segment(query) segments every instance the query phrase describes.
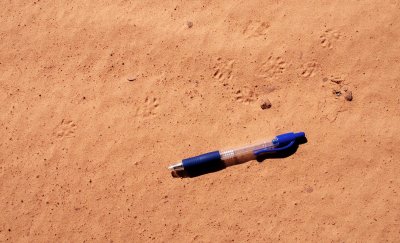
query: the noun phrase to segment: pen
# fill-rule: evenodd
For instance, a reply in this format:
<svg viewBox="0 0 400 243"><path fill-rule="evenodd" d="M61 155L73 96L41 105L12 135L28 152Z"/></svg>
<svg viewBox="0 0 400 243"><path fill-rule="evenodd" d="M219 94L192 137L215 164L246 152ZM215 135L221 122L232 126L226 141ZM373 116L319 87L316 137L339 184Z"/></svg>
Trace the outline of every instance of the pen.
<svg viewBox="0 0 400 243"><path fill-rule="evenodd" d="M270 140L266 140L262 142L233 149L215 151L184 159L180 162L167 167L171 170L174 177L178 177L182 174L192 175L201 173L203 171L207 171L217 167L226 167L256 159L259 157L268 153L274 153L288 149L295 145L299 139L305 139L305 132L299 132L295 133L291 132L289 133L281 134Z"/></svg>

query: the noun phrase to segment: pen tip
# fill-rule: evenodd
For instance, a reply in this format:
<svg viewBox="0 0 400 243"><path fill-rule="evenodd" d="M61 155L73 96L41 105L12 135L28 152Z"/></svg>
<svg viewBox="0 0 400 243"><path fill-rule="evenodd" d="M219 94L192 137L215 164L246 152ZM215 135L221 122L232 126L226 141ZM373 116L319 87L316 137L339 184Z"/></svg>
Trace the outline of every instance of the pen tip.
<svg viewBox="0 0 400 243"><path fill-rule="evenodd" d="M182 163L176 163L178 164L174 164L168 167L169 170L174 171L179 171L184 169Z"/></svg>

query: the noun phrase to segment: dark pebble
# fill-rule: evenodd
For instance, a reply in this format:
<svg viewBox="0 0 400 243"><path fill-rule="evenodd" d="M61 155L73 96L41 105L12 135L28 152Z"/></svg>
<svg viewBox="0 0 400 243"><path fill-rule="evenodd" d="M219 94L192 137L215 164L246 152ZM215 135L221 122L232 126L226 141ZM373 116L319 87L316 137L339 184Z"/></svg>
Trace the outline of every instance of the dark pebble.
<svg viewBox="0 0 400 243"><path fill-rule="evenodd" d="M334 90L336 89L332 90L332 93L337 96L341 96L341 94L342 94L340 90Z"/></svg>
<svg viewBox="0 0 400 243"><path fill-rule="evenodd" d="M261 105L260 106L262 110L263 108L263 110L271 108L272 106L271 102L267 99L263 101Z"/></svg>
<svg viewBox="0 0 400 243"><path fill-rule="evenodd" d="M352 101L353 100L352 91L347 91L345 95L345 99L348 101Z"/></svg>

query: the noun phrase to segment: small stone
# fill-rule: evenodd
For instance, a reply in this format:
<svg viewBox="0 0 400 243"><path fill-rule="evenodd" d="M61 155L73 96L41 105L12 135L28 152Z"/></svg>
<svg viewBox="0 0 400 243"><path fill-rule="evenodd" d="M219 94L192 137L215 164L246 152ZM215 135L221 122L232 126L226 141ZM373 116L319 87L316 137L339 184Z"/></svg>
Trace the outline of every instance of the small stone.
<svg viewBox="0 0 400 243"><path fill-rule="evenodd" d="M264 99L260 106L263 110L271 108L272 106L271 102L267 99Z"/></svg>
<svg viewBox="0 0 400 243"><path fill-rule="evenodd" d="M193 22L189 21L186 22L188 28L192 28L193 26Z"/></svg>
<svg viewBox="0 0 400 243"><path fill-rule="evenodd" d="M333 89L332 92L333 94L337 96L341 96L341 94L342 94L340 90Z"/></svg>
<svg viewBox="0 0 400 243"><path fill-rule="evenodd" d="M347 101L352 101L353 100L352 91L346 91L345 98Z"/></svg>
<svg viewBox="0 0 400 243"><path fill-rule="evenodd" d="M135 77L134 77L130 77L126 79L130 82L137 80L136 79Z"/></svg>
<svg viewBox="0 0 400 243"><path fill-rule="evenodd" d="M325 76L322 80L323 82L327 82L328 80L327 76L326 78Z"/></svg>

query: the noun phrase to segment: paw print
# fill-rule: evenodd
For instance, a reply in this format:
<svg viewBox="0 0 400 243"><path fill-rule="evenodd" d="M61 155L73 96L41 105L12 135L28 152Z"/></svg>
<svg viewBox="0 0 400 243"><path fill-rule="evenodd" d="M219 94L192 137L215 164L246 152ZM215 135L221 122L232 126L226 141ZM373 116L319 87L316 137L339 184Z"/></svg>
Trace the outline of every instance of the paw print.
<svg viewBox="0 0 400 243"><path fill-rule="evenodd" d="M74 136L77 126L72 120L69 120L63 119L60 124L59 124L55 133L58 138L69 138Z"/></svg>
<svg viewBox="0 0 400 243"><path fill-rule="evenodd" d="M159 99L154 97L146 97L144 103L138 107L136 111L136 115L141 117L145 118L156 115L159 105Z"/></svg>
<svg viewBox="0 0 400 243"><path fill-rule="evenodd" d="M265 36L270 26L267 22L259 21L249 21L246 25L243 31L243 35L244 33L246 37L251 38L249 37L254 37Z"/></svg>
<svg viewBox="0 0 400 243"><path fill-rule="evenodd" d="M311 61L313 62L308 62L302 65L299 69L299 75L305 78L307 78L315 76L315 73L318 65L317 62Z"/></svg>
<svg viewBox="0 0 400 243"><path fill-rule="evenodd" d="M340 32L337 31L332 29L328 29L324 31L324 32L320 37L320 43L322 47L332 49L333 47L334 42L336 42L341 36Z"/></svg>
<svg viewBox="0 0 400 243"><path fill-rule="evenodd" d="M283 73L286 69L287 64L286 63L283 59L283 58L279 56L277 57L270 56L261 66L258 71L259 72L259 76L265 78L272 78Z"/></svg>
<svg viewBox="0 0 400 243"><path fill-rule="evenodd" d="M253 102L257 99L255 92L249 88L247 87L242 88L244 89L239 89L234 92L234 97L235 101L246 104L249 104Z"/></svg>
<svg viewBox="0 0 400 243"><path fill-rule="evenodd" d="M219 63L215 66L214 67L214 72L213 77L216 79L221 81L226 80L231 80L232 78L233 67L235 62L235 60L228 60L224 62L221 62L221 58L216 59Z"/></svg>

